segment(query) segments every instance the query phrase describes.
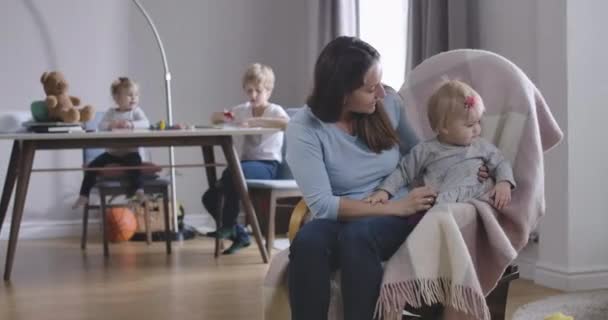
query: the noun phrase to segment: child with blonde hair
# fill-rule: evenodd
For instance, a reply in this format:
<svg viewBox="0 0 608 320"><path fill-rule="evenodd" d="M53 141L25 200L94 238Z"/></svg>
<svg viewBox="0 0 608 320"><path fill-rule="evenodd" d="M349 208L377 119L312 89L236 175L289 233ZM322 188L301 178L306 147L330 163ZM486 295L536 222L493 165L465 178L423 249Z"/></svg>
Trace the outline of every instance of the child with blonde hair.
<svg viewBox="0 0 608 320"><path fill-rule="evenodd" d="M404 185L425 185L434 188L437 193L435 203L456 202L464 202L476 198L488 201L498 209L504 208L511 201L511 189L516 186L511 166L499 150L493 145L480 137L481 129L480 121L485 110L483 100L477 92L464 82L452 80L443 84L429 99L427 112L431 127L437 136L417 145L402 158L396 170L383 181L374 193L365 199L369 204L384 203ZM485 164L496 179L496 184L490 179L480 182L477 176L478 169Z"/></svg>
<svg viewBox="0 0 608 320"><path fill-rule="evenodd" d="M106 111L103 118L97 127L101 131L107 131L115 129L124 129L128 130L149 128L150 123L142 109L138 104L139 100L139 88L136 82L126 77L120 77L111 84L111 94L117 106ZM125 166L137 166L141 165L142 161L138 148L123 148L121 149L108 149L88 164L87 168L98 168L103 167L109 164L119 164ZM84 177L80 191L80 196L74 204L73 208L83 206L88 202L88 198L91 190L95 184L97 176L97 171L85 171ZM127 194L130 197L135 196L137 201L143 202L145 198L143 188L143 183L140 170L128 170L127 174L130 184L130 188Z"/></svg>
<svg viewBox="0 0 608 320"><path fill-rule="evenodd" d="M222 123L231 123L239 126L277 128L284 130L289 120L288 116L281 106L268 102L274 87L275 77L271 67L258 63L254 63L248 67L242 79L242 87L249 101L232 108L228 111L212 113L211 121L215 124ZM206 209L218 223L219 210L223 210L222 227L208 235L229 238L234 242L223 254L230 254L242 248L250 245L249 236L243 226L238 225L236 221L240 208L238 194L234 187L230 170L226 169L223 173L218 186L212 186L203 194L202 201ZM272 134L250 135L244 137L241 156L241 165L245 179L276 179L279 165L282 160L283 130ZM224 196L224 208L218 208L219 196Z"/></svg>

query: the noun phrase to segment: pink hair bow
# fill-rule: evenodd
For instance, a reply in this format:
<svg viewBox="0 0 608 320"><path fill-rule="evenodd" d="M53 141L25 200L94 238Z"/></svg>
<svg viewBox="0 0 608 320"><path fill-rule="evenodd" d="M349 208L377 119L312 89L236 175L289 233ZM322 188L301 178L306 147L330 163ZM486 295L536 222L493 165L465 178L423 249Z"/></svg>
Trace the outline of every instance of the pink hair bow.
<svg viewBox="0 0 608 320"><path fill-rule="evenodd" d="M470 109L474 107L476 103L476 97L472 95L465 97L464 105L465 109Z"/></svg>

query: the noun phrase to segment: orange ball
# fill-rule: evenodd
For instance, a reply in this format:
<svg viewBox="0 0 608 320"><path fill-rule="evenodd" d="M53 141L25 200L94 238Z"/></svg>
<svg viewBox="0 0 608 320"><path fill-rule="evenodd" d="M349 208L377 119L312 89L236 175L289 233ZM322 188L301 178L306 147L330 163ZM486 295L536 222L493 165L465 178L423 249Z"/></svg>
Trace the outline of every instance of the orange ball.
<svg viewBox="0 0 608 320"><path fill-rule="evenodd" d="M106 233L109 241L114 242L127 241L134 235L137 229L137 220L134 213L129 209L125 207L114 207L106 210L106 224L107 228Z"/></svg>

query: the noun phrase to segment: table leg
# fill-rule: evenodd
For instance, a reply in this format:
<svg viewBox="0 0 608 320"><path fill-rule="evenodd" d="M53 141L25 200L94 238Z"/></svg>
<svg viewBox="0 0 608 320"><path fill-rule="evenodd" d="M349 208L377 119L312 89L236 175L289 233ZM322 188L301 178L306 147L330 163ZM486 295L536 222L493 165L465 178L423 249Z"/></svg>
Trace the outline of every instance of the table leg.
<svg viewBox="0 0 608 320"><path fill-rule="evenodd" d="M10 234L7 253L4 277L4 281L9 281L12 269L20 225L22 219L24 206L25 202L35 153L35 146L33 142L29 141L23 141L18 175L17 180L17 185L12 216Z"/></svg>
<svg viewBox="0 0 608 320"><path fill-rule="evenodd" d="M268 263L268 254L263 242L257 217L247 190L246 182L244 178L242 170L237 153L234 146L232 136L226 137L222 144L222 148L227 161L228 167L231 171L234 183L241 199L245 212L249 218L253 230L254 236L264 263Z"/></svg>
<svg viewBox="0 0 608 320"><path fill-rule="evenodd" d="M13 145L9 162L8 167L6 173L4 186L1 200L0 205L0 234L2 229L3 223L5 219L8 208L9 203L13 192L16 179L18 171L18 167L20 154L20 141L15 140Z"/></svg>

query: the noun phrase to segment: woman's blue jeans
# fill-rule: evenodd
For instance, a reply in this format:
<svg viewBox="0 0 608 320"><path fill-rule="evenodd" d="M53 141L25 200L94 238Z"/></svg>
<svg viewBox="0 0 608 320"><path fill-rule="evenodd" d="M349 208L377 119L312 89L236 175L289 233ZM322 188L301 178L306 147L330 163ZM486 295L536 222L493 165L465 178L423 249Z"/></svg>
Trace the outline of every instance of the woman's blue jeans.
<svg viewBox="0 0 608 320"><path fill-rule="evenodd" d="M324 219L317 219L305 224L297 234L290 248L290 259L288 275L292 320L327 319L330 296L330 280L332 272L339 268L341 272L341 281L344 309L344 319L353 320L371 320L379 293L383 272L381 262L390 258L416 226L404 218L388 216L363 218L347 222L341 222Z"/></svg>

